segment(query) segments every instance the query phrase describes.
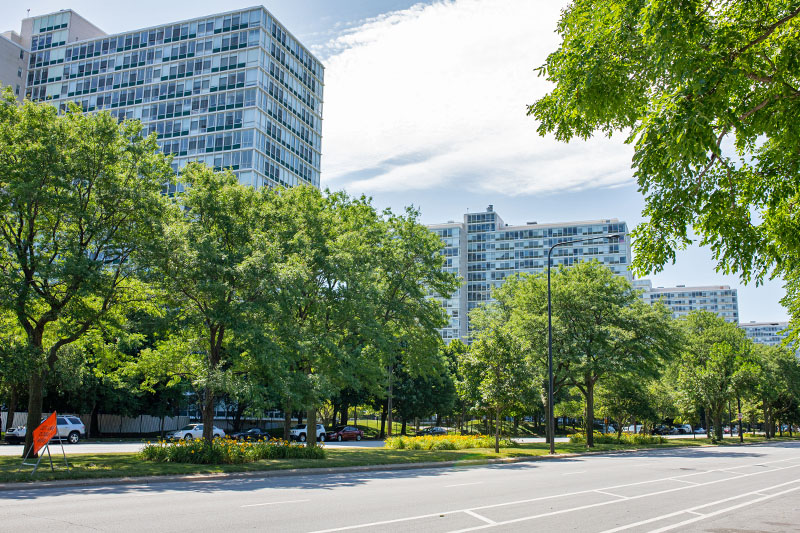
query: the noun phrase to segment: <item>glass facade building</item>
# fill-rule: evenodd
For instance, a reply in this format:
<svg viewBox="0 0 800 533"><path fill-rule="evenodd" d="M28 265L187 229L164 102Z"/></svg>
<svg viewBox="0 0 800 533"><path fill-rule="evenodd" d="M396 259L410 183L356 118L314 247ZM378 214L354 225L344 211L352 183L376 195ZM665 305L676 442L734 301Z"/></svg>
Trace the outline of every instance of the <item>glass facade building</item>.
<svg viewBox="0 0 800 533"><path fill-rule="evenodd" d="M649 303L660 301L670 309L674 318L680 317L696 310L705 310L716 314L729 322L738 324L739 320L738 307L738 297L737 290L724 285L689 287L681 285L674 287L659 287L653 288L650 280L638 280L633 284L642 291L642 298Z"/></svg>
<svg viewBox="0 0 800 533"><path fill-rule="evenodd" d="M616 219L545 224L530 222L523 226L508 226L490 204L484 212L464 214L462 223L453 221L427 226L444 242L445 269L460 276L463 281L461 288L449 299L439 298L449 318L449 325L440 332L447 342L455 338L467 341L469 337L468 311L491 299L491 289L502 284L505 278L520 273L538 273L546 270L548 250L553 244L596 237L597 241L582 242L556 248L552 254L552 267L570 266L578 262L597 260L616 274L632 280L629 269L631 254L627 236L627 224ZM618 233L621 237L603 238Z"/></svg>
<svg viewBox="0 0 800 533"><path fill-rule="evenodd" d="M216 169L231 168L242 183L256 187L309 184L319 188L320 178L321 134L324 66L263 7L255 7L115 34L109 36L72 10L23 19L19 42L29 53L25 75L25 98L48 102L63 111L73 101L85 111L107 110L119 119L141 119L146 133L156 133L163 153L172 155L176 172L190 161L201 161Z"/></svg>
<svg viewBox="0 0 800 533"><path fill-rule="evenodd" d="M748 323L740 323L739 327L744 330L747 337L756 343L768 345L781 345L789 334L789 322L757 322L753 321Z"/></svg>

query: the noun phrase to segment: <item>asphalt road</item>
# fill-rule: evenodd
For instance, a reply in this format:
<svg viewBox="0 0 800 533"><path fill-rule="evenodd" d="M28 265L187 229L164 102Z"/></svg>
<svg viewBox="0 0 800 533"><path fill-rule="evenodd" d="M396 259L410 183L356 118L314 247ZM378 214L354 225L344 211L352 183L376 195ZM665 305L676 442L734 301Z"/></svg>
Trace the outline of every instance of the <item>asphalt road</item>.
<svg viewBox="0 0 800 533"><path fill-rule="evenodd" d="M768 445L718 448L655 450L613 455L599 455L507 465L328 475L311 475L264 479L245 478L219 481L7 491L0 494L0 514L3 518L3 531L161 531L371 531L471 531L481 529L500 531L572 531L610 533L620 531L761 531L780 532L800 530L800 444L777 443Z"/></svg>

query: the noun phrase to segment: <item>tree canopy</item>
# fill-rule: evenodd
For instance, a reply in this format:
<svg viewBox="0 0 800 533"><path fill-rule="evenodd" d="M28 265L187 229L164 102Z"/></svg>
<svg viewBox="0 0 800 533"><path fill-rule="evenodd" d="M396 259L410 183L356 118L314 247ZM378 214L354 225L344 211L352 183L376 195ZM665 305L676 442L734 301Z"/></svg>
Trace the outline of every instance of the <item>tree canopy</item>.
<svg viewBox="0 0 800 533"><path fill-rule="evenodd" d="M796 0L760 1L695 0L676 2L655 0L575 0L564 10L557 29L563 40L560 47L549 55L538 71L556 85L552 91L529 106L528 114L539 120L539 134L553 133L560 141L622 131L636 148L632 166L646 205L643 213L647 220L633 231L636 269L640 272L658 271L699 234L701 245L709 245L721 271L739 273L745 281L761 281L772 274L785 277L793 319L800 320L800 252L798 203L800 199L800 41L800 4Z"/></svg>
<svg viewBox="0 0 800 533"><path fill-rule="evenodd" d="M42 387L48 373L54 370L62 349L82 338L116 307L135 303L142 295L137 276L142 263L135 260L158 236L167 207L162 188L174 175L164 155L160 153L154 136L142 137L140 122L119 122L108 113L82 114L75 108L60 116L54 107L26 102L21 106L7 89L0 100L0 197L0 308L11 312L24 335L25 348L18 353L30 359L28 428L39 425L42 407ZM30 448L33 435L27 432L26 451Z"/></svg>

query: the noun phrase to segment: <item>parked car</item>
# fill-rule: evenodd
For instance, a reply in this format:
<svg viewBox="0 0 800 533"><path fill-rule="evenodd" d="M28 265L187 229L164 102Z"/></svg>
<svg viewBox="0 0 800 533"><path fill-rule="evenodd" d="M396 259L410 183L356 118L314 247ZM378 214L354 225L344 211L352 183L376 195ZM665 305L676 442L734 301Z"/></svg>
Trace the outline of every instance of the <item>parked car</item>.
<svg viewBox="0 0 800 533"><path fill-rule="evenodd" d="M694 433L697 434L705 434L707 433L705 429L701 427L697 427L699 428L694 429Z"/></svg>
<svg viewBox="0 0 800 533"><path fill-rule="evenodd" d="M86 438L86 433L85 424L75 415L57 415L57 436L52 440L65 440L71 444L75 444L79 442L81 438ZM5 440L10 444L19 444L24 442L27 431L25 425L11 428L6 431ZM48 417L43 415L42 422Z"/></svg>
<svg viewBox="0 0 800 533"><path fill-rule="evenodd" d="M655 426L651 431L651 435L666 435L670 434L670 430L671 431L669 427L662 425L658 425L660 426Z"/></svg>
<svg viewBox="0 0 800 533"><path fill-rule="evenodd" d="M339 441L346 440L353 440L360 441L364 436L363 431L353 426L338 426L326 434L326 439L330 441L333 440Z"/></svg>
<svg viewBox="0 0 800 533"><path fill-rule="evenodd" d="M182 440L189 441L203 438L203 431L204 425L195 423L194 424L190 424L176 431L167 433L165 438L168 440ZM214 438L221 438L225 436L225 432L221 429L213 425L212 433Z"/></svg>
<svg viewBox="0 0 800 533"><path fill-rule="evenodd" d="M684 425L679 425L672 428L669 434L676 435L692 434L692 429L691 425L687 424L682 424Z"/></svg>
<svg viewBox="0 0 800 533"><path fill-rule="evenodd" d="M633 433L635 434L642 433L644 426L640 424L633 424L635 425L630 425L623 427L623 432L626 433Z"/></svg>
<svg viewBox="0 0 800 533"><path fill-rule="evenodd" d="M447 435L448 431L442 427L428 427L419 431L416 435L419 436L432 436Z"/></svg>
<svg viewBox="0 0 800 533"><path fill-rule="evenodd" d="M301 442L306 442L307 438L306 433L306 424L299 424L290 429L290 440L297 440ZM323 424L317 424L316 429L316 437L318 441L322 442L326 440L326 431Z"/></svg>
<svg viewBox="0 0 800 533"><path fill-rule="evenodd" d="M228 436L234 439L241 441L249 441L268 440L273 437L266 431L259 428L253 428L243 432L234 433Z"/></svg>

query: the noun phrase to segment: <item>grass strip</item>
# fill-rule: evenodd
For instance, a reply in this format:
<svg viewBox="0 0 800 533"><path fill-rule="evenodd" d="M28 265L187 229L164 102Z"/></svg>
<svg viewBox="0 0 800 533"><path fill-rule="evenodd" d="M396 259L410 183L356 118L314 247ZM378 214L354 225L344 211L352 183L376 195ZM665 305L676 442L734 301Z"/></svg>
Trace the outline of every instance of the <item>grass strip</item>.
<svg viewBox="0 0 800 533"><path fill-rule="evenodd" d="M480 448L457 450L401 450L381 448L327 448L327 459L286 459L264 460L242 464L211 465L172 463L155 463L141 460L136 453L77 454L66 456L72 469L68 471L63 467L63 458L54 455L55 472L51 472L47 458L43 458L38 473L32 478L28 467L17 473L21 458L14 456L0 456L0 482L18 482L66 479L90 479L153 476L266 471L323 467L327 468L418 463L432 463L448 461L480 463L499 458L515 458L548 455L548 445L544 443L520 444L512 448L502 448L497 455L492 449ZM599 444L588 451L584 444L556 443L556 453L580 454L590 452L645 449L662 449L707 446L712 445L708 439L678 439L655 445ZM768 441L762 437L745 437L745 443L762 443ZM798 437L792 438L774 438L770 442L798 441ZM734 445L739 443L738 439L726 439L721 445Z"/></svg>

